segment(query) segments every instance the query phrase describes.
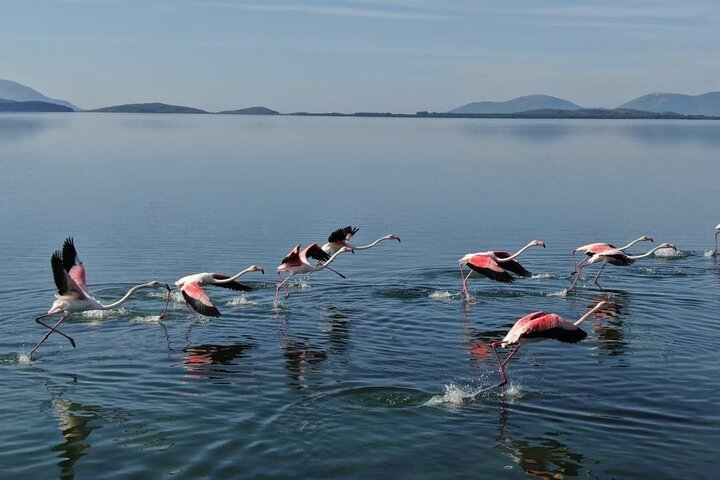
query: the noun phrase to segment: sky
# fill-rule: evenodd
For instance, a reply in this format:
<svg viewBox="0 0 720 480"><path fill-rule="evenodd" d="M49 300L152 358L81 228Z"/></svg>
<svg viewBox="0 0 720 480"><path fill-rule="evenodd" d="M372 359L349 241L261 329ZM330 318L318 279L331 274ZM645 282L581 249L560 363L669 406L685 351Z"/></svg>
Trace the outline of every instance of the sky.
<svg viewBox="0 0 720 480"><path fill-rule="evenodd" d="M67 99L81 108L154 101L198 107L212 111L262 105L287 113L300 111L329 112L387 111L413 113L420 110L446 111L472 101L504 100L523 95L542 93L561 97L587 107L614 107L646 93L663 92L694 94L720 90L720 0L246 0L0 0L0 78L18 81L52 97Z"/></svg>

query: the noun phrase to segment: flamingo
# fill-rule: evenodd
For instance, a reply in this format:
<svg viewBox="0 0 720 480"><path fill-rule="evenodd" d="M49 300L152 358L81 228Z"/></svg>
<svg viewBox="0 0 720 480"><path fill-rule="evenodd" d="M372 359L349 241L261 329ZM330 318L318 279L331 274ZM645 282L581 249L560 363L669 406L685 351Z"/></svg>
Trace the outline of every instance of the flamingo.
<svg viewBox="0 0 720 480"><path fill-rule="evenodd" d="M720 224L718 224L715 228L716 232L715 233L715 249L710 252L710 256L714 256L717 255L718 251L718 235L720 235Z"/></svg>
<svg viewBox="0 0 720 480"><path fill-rule="evenodd" d="M352 238L359 230L357 227L347 226L348 227L338 229L332 232L328 238L328 242L322 246L322 250L331 255L345 247L349 247L356 251L370 249L383 241L392 240L396 240L400 242L400 237L392 234L381 237L369 244L361 246L353 246L349 244Z"/></svg>
<svg viewBox="0 0 720 480"><path fill-rule="evenodd" d="M646 253L641 255L631 256L618 249L609 249L593 254L588 260L586 265L579 267L576 277L568 291L569 292L573 290L585 267L592 264L602 261L603 265L598 272L593 281L599 288L603 289L598 282L599 277L607 264L611 264L619 266L628 266L632 264L637 260L650 256L656 251L665 248L670 248L677 251L676 246L670 243L664 243L655 247Z"/></svg>
<svg viewBox="0 0 720 480"><path fill-rule="evenodd" d="M285 299L289 298L289 291L286 284L293 275L300 274L305 274L321 270L327 268L329 269L328 265L340 254L347 251L354 253L352 247L345 246L331 255L327 255L318 244L313 243L301 251L301 244L296 245L281 262L277 269L277 273L281 280L276 287L275 303L278 303L279 290L285 285L286 291ZM323 263L314 266L310 264L308 258L311 258ZM285 272L289 274L284 280L280 272ZM342 274L338 274L343 277Z"/></svg>
<svg viewBox="0 0 720 480"><path fill-rule="evenodd" d="M154 281L134 286L121 298L115 302L107 305L102 304L89 293L86 281L86 273L85 268L79 258L72 237L68 237L64 242L62 251L56 251L51 258L51 265L57 290L56 298L47 314L36 317L35 321L49 330L35 347L28 354L28 358L44 343L51 333L55 332L69 340L74 349L76 345L74 339L56 329L72 312L95 310L110 310L118 307L124 303L138 290L144 288L166 288L170 293L170 287L165 283ZM64 315L51 327L41 320L60 313ZM160 320L164 318L166 313L169 299L168 294Z"/></svg>
<svg viewBox="0 0 720 480"><path fill-rule="evenodd" d="M622 251L626 250L637 243L644 241L648 241L653 242L653 238L649 236L642 236L622 247L618 248L611 244L607 243L593 243L578 247L572 251L572 256L574 267L573 273L577 273L577 269L581 266L593 255L609 249L616 249ZM585 258L578 264L576 260L575 253L580 252L584 253L587 257Z"/></svg>
<svg viewBox="0 0 720 480"><path fill-rule="evenodd" d="M511 272L522 277L530 277L531 273L524 268L515 258L522 254L524 251L534 246L541 246L545 249L545 242L538 240L533 240L513 255L505 251L492 251L472 253L466 255L459 260L459 264L464 292L468 295L467 280L474 271L487 277L493 280L505 283L513 283L514 277L507 272ZM466 264L471 270L466 276L462 267Z"/></svg>
<svg viewBox="0 0 720 480"><path fill-rule="evenodd" d="M584 339L588 335L585 331L579 328L579 325L596 312L608 304L608 301L601 301L589 311L573 323L566 320L556 314L539 311L531 313L519 319L500 342L491 343L500 369L501 381L497 386L502 388L507 382L505 367L511 359L525 343L533 343L548 339L553 339L567 343L576 343ZM516 345L512 352L501 362L497 349L498 345L505 349L511 345Z"/></svg>
<svg viewBox="0 0 720 480"><path fill-rule="evenodd" d="M251 266L232 276L219 273L213 273L207 272L194 274L183 277L176 281L175 285L180 288L182 294L186 302L192 309L201 314L212 317L220 317L221 315L201 285L213 285L237 291L250 291L253 289L234 280L247 273L260 271L264 274L263 268L257 265L251 265Z"/></svg>

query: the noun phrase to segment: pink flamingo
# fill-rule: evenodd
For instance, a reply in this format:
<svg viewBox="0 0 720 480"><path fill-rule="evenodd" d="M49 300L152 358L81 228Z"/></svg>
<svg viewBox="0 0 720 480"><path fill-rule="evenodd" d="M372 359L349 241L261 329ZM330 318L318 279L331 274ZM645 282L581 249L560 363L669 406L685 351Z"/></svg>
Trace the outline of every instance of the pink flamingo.
<svg viewBox="0 0 720 480"><path fill-rule="evenodd" d="M369 244L361 246L353 246L349 244L352 238L359 230L357 227L347 226L348 227L338 229L332 232L328 238L328 242L322 246L322 250L331 255L345 247L349 247L356 251L369 249L375 246L382 241L393 240L401 241L399 237L392 234L381 237Z"/></svg>
<svg viewBox="0 0 720 480"><path fill-rule="evenodd" d="M611 244L607 243L593 243L578 247L572 251L572 256L574 267L573 274L577 272L578 268L582 265L593 255L601 252L605 250L614 249L624 251L636 244L643 241L648 241L653 242L653 238L649 236L642 236L622 247L618 248ZM578 264L575 255L576 252L582 252L587 256Z"/></svg>
<svg viewBox="0 0 720 480"><path fill-rule="evenodd" d="M337 256L346 251L353 252L352 247L343 247L331 256L324 252L320 246L314 243L301 250L301 244L296 245L281 262L277 269L277 273L281 280L276 287L275 303L278 303L279 290L285 285L286 291L285 299L289 298L289 291L286 284L292 276L299 274L306 274L325 269ZM314 266L308 262L309 257L322 263ZM280 272L285 272L289 274L284 280ZM342 277L345 278L342 274L336 273Z"/></svg>
<svg viewBox="0 0 720 480"><path fill-rule="evenodd" d="M710 256L714 256L717 255L718 251L718 235L720 235L720 224L718 224L715 228L716 232L715 233L715 249L710 252Z"/></svg>
<svg viewBox="0 0 720 480"><path fill-rule="evenodd" d="M487 277L493 280L505 283L512 283L515 279L507 272L511 272L522 277L530 277L531 273L524 268L515 258L522 254L524 251L534 246L541 246L545 249L545 242L538 240L533 240L514 254L512 255L505 251L490 251L467 254L459 260L459 264L463 288L463 292L468 296L467 280L474 271ZM471 270L466 276L462 267L466 264Z"/></svg>
<svg viewBox="0 0 720 480"><path fill-rule="evenodd" d="M578 326L593 314L610 303L606 301L601 301L574 323L569 322L556 314L540 311L531 313L519 319L500 342L493 342L492 346L500 369L501 382L496 386L502 388L507 382L505 367L511 359L519 350L522 345L528 343L533 343L548 339L553 339L567 343L576 343L584 339L588 334ZM497 349L498 345L505 349L511 345L516 345L512 352L501 362Z"/></svg>
<svg viewBox="0 0 720 480"><path fill-rule="evenodd" d="M49 330L35 347L28 354L28 358L44 343L51 333L55 332L68 339L74 348L76 343L72 338L56 329L72 312L95 310L110 310L118 307L124 303L138 290L144 288L166 288L170 293L170 287L165 283L154 281L134 286L121 298L117 301L108 305L104 305L90 295L86 281L86 271L77 254L74 244L73 238L69 237L64 242L62 252L56 251L51 258L51 264L54 280L57 287L56 299L53 303L47 314L36 317L35 321ZM64 315L51 327L41 320L60 313ZM164 318L166 313L169 299L168 294L160 320Z"/></svg>
<svg viewBox="0 0 720 480"><path fill-rule="evenodd" d="M607 264L622 266L629 266L639 259L645 258L651 255L656 251L665 248L677 249L675 245L668 243L664 243L655 247L646 253L641 255L631 256L618 249L609 249L593 254L587 261L586 265L579 266L576 276L568 292L573 290L578 280L581 276L583 269L589 265L602 261L603 265L598 272L593 281L601 290L602 288L598 282L599 277Z"/></svg>
<svg viewBox="0 0 720 480"><path fill-rule="evenodd" d="M214 317L222 316L201 285L213 285L237 291L250 291L253 289L234 280L247 273L259 271L265 274L261 266L253 265L232 276L218 273L211 273L207 272L194 274L183 277L176 281L175 285L179 287L186 302L195 311L203 315Z"/></svg>

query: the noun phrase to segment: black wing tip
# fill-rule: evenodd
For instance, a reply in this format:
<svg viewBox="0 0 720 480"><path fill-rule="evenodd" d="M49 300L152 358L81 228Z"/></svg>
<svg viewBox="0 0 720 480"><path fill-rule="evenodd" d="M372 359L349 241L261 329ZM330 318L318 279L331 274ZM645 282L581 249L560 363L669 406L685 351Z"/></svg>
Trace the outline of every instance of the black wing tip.
<svg viewBox="0 0 720 480"><path fill-rule="evenodd" d="M201 314L206 316L213 317L220 317L221 315L219 311L216 307L212 306L208 306L203 304L195 299L189 295L185 291L181 291L186 302L192 309Z"/></svg>
<svg viewBox="0 0 720 480"><path fill-rule="evenodd" d="M482 275L492 280L503 283L513 283L515 280L513 276L506 272L499 273L489 269L480 268L476 267L469 263L468 262L467 266L477 273Z"/></svg>

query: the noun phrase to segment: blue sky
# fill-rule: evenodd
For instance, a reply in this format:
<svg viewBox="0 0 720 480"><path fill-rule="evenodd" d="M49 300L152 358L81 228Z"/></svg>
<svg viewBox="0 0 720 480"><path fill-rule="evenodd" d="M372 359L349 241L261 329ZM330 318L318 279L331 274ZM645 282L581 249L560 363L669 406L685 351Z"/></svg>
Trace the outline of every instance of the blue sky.
<svg viewBox="0 0 720 480"><path fill-rule="evenodd" d="M720 89L720 0L502 0L267 0L0 0L0 77L24 83L48 95L68 100L83 108L151 101L189 105L212 110L262 105L284 111L443 111L476 100L501 100L533 93L553 94L586 106L615 106L643 94L658 91L694 94Z"/></svg>

